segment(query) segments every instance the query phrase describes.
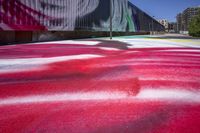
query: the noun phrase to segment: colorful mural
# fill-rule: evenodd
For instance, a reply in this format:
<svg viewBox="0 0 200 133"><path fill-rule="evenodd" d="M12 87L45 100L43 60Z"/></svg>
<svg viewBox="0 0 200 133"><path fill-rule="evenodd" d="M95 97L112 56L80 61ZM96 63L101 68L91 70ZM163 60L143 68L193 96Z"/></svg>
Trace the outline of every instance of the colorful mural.
<svg viewBox="0 0 200 133"><path fill-rule="evenodd" d="M101 133L122 132L126 133L155 132L163 133L167 132L186 133L198 133L200 130L200 78L200 52L199 41L164 39L144 37L118 37L111 41L104 39L99 40L67 41L41 43L3 46L0 47L0 132L6 133L33 132L66 132L75 133L79 132L86 133Z"/></svg>
<svg viewBox="0 0 200 133"><path fill-rule="evenodd" d="M95 31L109 31L110 21L110 0L47 0L0 0L0 30L39 30L62 31L86 30ZM112 20L113 24L113 31L119 31L123 32L150 31L149 23L152 23L152 18L147 15L136 7L126 0L112 0L113 10L112 12L113 14ZM162 30L163 28L158 22L154 21L155 30Z"/></svg>

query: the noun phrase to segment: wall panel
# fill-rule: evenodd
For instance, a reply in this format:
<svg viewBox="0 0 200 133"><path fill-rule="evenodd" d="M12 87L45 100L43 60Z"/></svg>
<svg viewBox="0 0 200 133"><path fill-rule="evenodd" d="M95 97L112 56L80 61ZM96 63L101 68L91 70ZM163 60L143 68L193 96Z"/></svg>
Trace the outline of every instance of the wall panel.
<svg viewBox="0 0 200 133"><path fill-rule="evenodd" d="M110 21L109 22L110 16L110 0L0 0L0 30L25 30L37 31L41 30L54 31L72 31L76 30L101 31L109 31ZM113 8L113 15L112 19L113 23L113 31L128 32L149 31L153 24L156 30L162 30L163 27L155 21L149 16L138 8L126 0L112 0Z"/></svg>

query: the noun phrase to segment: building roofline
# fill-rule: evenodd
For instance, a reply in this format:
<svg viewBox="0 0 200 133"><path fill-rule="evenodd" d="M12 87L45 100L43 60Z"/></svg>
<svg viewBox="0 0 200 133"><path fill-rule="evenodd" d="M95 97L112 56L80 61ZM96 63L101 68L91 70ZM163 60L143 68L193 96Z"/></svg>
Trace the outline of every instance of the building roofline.
<svg viewBox="0 0 200 133"><path fill-rule="evenodd" d="M155 21L160 24L157 20L148 14L144 11L142 10L138 7L128 0L129 4L132 6L133 6L145 14L145 15L149 17Z"/></svg>

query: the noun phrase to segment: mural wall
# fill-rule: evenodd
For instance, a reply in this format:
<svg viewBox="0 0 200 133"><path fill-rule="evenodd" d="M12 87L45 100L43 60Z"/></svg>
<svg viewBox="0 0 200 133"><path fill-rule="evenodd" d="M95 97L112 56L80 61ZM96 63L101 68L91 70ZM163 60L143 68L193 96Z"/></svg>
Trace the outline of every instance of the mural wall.
<svg viewBox="0 0 200 133"><path fill-rule="evenodd" d="M110 19L110 0L0 0L0 30L38 30L61 31L87 30L98 31L109 31ZM155 28L158 24L157 29L161 31L163 27L150 17L132 4L126 0L112 0L113 10L113 15L112 19L113 23L113 30L125 32L126 31L132 32L141 31L148 31L151 29L150 24L153 21Z"/></svg>

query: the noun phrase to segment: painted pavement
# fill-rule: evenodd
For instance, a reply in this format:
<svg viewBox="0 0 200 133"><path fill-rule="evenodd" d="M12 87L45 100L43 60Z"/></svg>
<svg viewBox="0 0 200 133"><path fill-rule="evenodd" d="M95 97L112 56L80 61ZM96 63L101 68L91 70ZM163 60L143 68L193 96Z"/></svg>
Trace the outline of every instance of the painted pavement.
<svg viewBox="0 0 200 133"><path fill-rule="evenodd" d="M200 44L200 40L182 39L162 39L157 36L136 36L134 37L115 37L113 41L104 38L85 40L75 40L29 44L1 46L0 49L0 132L8 133L11 132L44 132L48 133L52 132L91 133L96 132L123 133L143 133L148 132L171 133L200 133Z"/></svg>

